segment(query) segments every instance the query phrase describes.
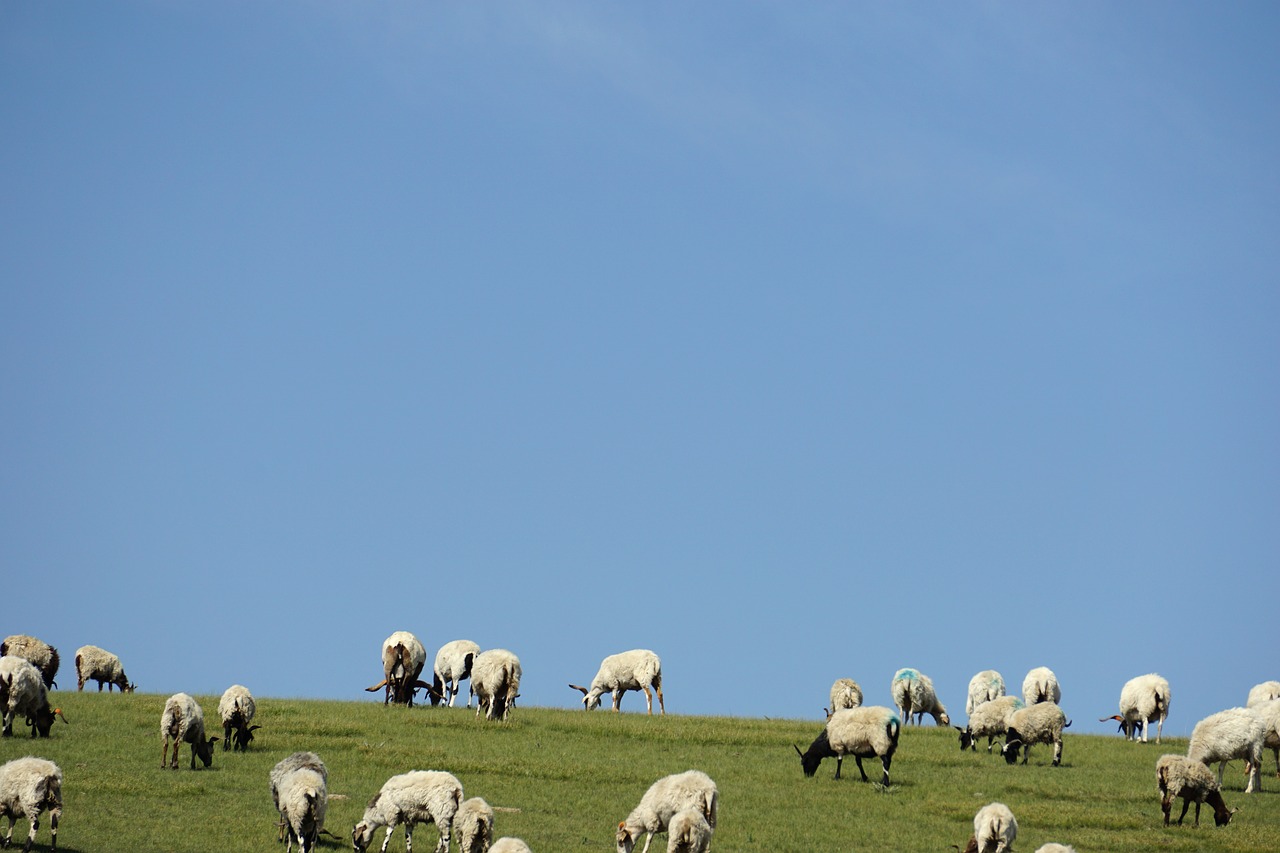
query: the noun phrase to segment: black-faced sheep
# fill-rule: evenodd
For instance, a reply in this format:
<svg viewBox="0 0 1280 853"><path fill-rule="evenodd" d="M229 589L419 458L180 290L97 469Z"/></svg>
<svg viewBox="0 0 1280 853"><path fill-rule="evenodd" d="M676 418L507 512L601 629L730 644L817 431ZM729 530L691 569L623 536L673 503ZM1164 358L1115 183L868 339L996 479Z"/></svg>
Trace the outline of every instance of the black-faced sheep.
<svg viewBox="0 0 1280 853"><path fill-rule="evenodd" d="M31 737L49 737L55 718L60 717L67 722L60 709L52 708L48 700L47 689L40 672L30 661L14 655L0 656L0 708L3 712L3 723L0 732L6 737L11 736L13 721L19 716L24 717L31 730Z"/></svg>
<svg viewBox="0 0 1280 853"><path fill-rule="evenodd" d="M254 737L253 732L262 726L250 724L256 713L256 702L247 687L237 684L228 688L221 696L218 707L219 716L224 729L224 750L231 748L234 742L234 750L246 751L249 743Z"/></svg>
<svg viewBox="0 0 1280 853"><path fill-rule="evenodd" d="M1060 766L1063 747L1063 730L1071 725L1060 708L1054 703L1045 702L1031 705L1013 712L1008 718L1005 744L1001 751L1009 764L1016 763L1020 749L1023 754L1022 763L1027 764L1030 747L1034 744L1052 744L1054 748L1053 766Z"/></svg>
<svg viewBox="0 0 1280 853"><path fill-rule="evenodd" d="M694 808L700 812L714 831L717 818L719 797L716 783L702 771L691 770L661 778L652 784L626 819L618 824L616 835L616 853L632 853L640 834L645 833L646 839L641 853L647 853L654 834L666 831L673 816L684 808Z"/></svg>
<svg viewBox="0 0 1280 853"><path fill-rule="evenodd" d="M1099 721L1113 720L1119 722L1119 729L1128 740L1137 740L1139 726L1141 729L1141 742L1146 743L1148 739L1148 723L1153 720L1157 722L1157 743L1161 742L1163 723L1168 715L1170 703L1170 691L1168 681L1155 673L1132 678L1122 688L1119 703L1120 715L1100 718Z"/></svg>
<svg viewBox="0 0 1280 853"><path fill-rule="evenodd" d="M0 657L10 655L23 658L31 662L40 672L47 690L56 687L55 678L60 665L60 657L56 648L35 637L20 634L7 637L0 644Z"/></svg>
<svg viewBox="0 0 1280 853"><path fill-rule="evenodd" d="M473 663L470 690L477 698L477 717L483 713L487 719L505 720L515 700L518 696L522 670L518 657L506 649L491 649L479 653Z"/></svg>
<svg viewBox="0 0 1280 853"><path fill-rule="evenodd" d="M58 826L63 807L61 789L63 779L61 770L50 760L29 756L10 761L0 766L0 816L8 817L8 827L2 847L10 847L15 822L20 817L29 820L29 831L22 853L29 853L35 841L40 814L49 812L52 838L50 849L56 851Z"/></svg>
<svg viewBox="0 0 1280 853"><path fill-rule="evenodd" d="M1009 695L1005 695L977 706L971 713L966 728L955 727L960 734L959 739L961 752L967 749L976 751L977 740L984 735L988 740L988 752L991 752L995 738L1006 734L1009 717L1013 712L1027 706L1020 697Z"/></svg>
<svg viewBox="0 0 1280 853"><path fill-rule="evenodd" d="M1175 797L1183 798L1183 808L1177 822L1181 826L1191 803L1196 803L1195 825L1198 826L1201 803L1209 803L1214 810L1215 824L1222 827L1230 822L1235 810L1228 810L1221 795L1219 782L1208 767L1200 762L1181 755L1166 754L1157 761L1156 770L1158 789L1161 795L1161 804L1165 826L1169 826L1172 801Z"/></svg>
<svg viewBox="0 0 1280 853"><path fill-rule="evenodd" d="M647 703L647 713L652 714L653 691L657 694L661 713L666 714L662 688L661 660L651 650L637 649L605 657L589 688L570 683L570 687L583 693L584 708L590 710L599 707L602 694L608 693L612 695L613 711L619 712L622 695L628 690L644 692Z"/></svg>
<svg viewBox="0 0 1280 853"><path fill-rule="evenodd" d="M75 663L77 674L77 690L82 691L89 680L97 681L100 693L105 683L110 693L115 686L122 692L134 692L136 686L129 682L118 656L97 646L88 645L78 648L75 657Z"/></svg>
<svg viewBox="0 0 1280 853"><path fill-rule="evenodd" d="M460 682L470 678L475 657L480 653L479 644L469 640L454 640L443 645L438 651L434 661L433 683L430 695L432 704L436 705L443 701L449 707L453 707L455 699L458 694ZM470 707L471 693L468 692L467 707Z"/></svg>
<svg viewBox="0 0 1280 853"><path fill-rule="evenodd" d="M929 677L912 668L903 668L896 672L891 683L891 693L904 723L914 722L918 725L926 712L934 718L936 725L943 726L950 725L950 720L945 708L936 695L933 683Z"/></svg>
<svg viewBox="0 0 1280 853"><path fill-rule="evenodd" d="M1265 722L1256 709L1232 708L1213 714L1197 723L1192 731L1187 756L1208 766L1219 763L1217 778L1220 785L1227 761L1238 758L1244 760L1250 771L1245 793L1251 793L1261 790L1261 755L1265 738Z"/></svg>
<svg viewBox="0 0 1280 853"><path fill-rule="evenodd" d="M840 779L843 756L854 755L863 782L869 781L862 764L862 758L877 757L881 759L883 772L881 784L888 787L890 766L900 738L901 720L893 710L883 706L867 706L842 710L833 714L818 737L804 754L795 748L801 759L804 776L814 776L823 758L834 756L837 760L835 778Z"/></svg>
<svg viewBox="0 0 1280 853"><path fill-rule="evenodd" d="M454 819L463 798L463 790L460 782L452 775L443 771L412 771L389 778L368 804L360 821L352 830L352 840L356 853L363 853L369 846L378 828L386 827L381 849L384 853L396 825L403 825L407 851L412 849L412 831L418 823L435 823L440 834L435 853L448 853Z"/></svg>
<svg viewBox="0 0 1280 853"><path fill-rule="evenodd" d="M978 810L973 820L974 831L962 853L1004 853L1011 850L1018 831L1017 821L1009 808L1003 803L993 802Z"/></svg>
<svg viewBox="0 0 1280 853"><path fill-rule="evenodd" d="M164 743L161 768L170 767L177 770L179 745L186 742L191 748L191 769L196 769L196 759L198 755L205 767L211 766L213 759L213 744L218 740L217 736L206 738L203 713L201 708L193 697L185 693L176 693L167 700L162 715L160 730ZM173 746L172 761L168 763L168 751L171 741Z"/></svg>
<svg viewBox="0 0 1280 853"><path fill-rule="evenodd" d="M381 654L385 678L379 683L367 688L366 692L373 692L385 688L384 705L392 703L405 704L412 707L416 690L422 688L430 692L432 686L419 679L426 662L426 653L424 647L412 633L398 630L384 641Z"/></svg>

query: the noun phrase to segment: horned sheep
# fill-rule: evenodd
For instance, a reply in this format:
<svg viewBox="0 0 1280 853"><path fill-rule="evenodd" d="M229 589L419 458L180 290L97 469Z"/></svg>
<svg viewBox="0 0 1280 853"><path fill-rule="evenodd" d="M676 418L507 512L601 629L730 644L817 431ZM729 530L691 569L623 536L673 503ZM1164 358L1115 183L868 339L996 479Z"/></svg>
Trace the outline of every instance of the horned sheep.
<svg viewBox="0 0 1280 853"><path fill-rule="evenodd" d="M1008 764L1016 763L1020 749L1023 754L1022 763L1027 764L1030 747L1034 744L1052 744L1054 748L1053 766L1060 766L1063 747L1063 730L1071 725L1060 707L1053 703L1043 702L1014 711L1008 718L1005 744L1001 750Z"/></svg>
<svg viewBox="0 0 1280 853"><path fill-rule="evenodd" d="M458 838L461 853L485 853L490 850L493 837L494 811L484 799L478 797L474 797L461 802L454 818L453 829Z"/></svg>
<svg viewBox="0 0 1280 853"><path fill-rule="evenodd" d="M800 754L804 776L814 776L823 758L834 756L837 760L835 778L840 779L842 762L845 755L853 755L864 782L869 781L862 764L862 758L877 757L881 759L883 772L881 784L888 787L890 766L900 738L901 720L893 710L882 706L867 706L837 711L827 722L823 730L806 752L801 754L797 745L796 752Z"/></svg>
<svg viewBox="0 0 1280 853"><path fill-rule="evenodd" d="M1175 797L1183 798L1183 808L1177 822L1181 825L1191 802L1196 803L1195 824L1198 827L1201 803L1208 803L1214 810L1215 825L1222 826L1228 824L1234 811L1227 809L1221 795L1219 782L1207 765L1183 755L1165 754L1157 761L1156 776L1165 826L1169 826L1172 801Z"/></svg>
<svg viewBox="0 0 1280 853"><path fill-rule="evenodd" d="M657 694L661 713L666 714L662 687L661 661L657 654L647 649L636 649L605 657L589 688L570 683L570 687L583 693L583 704L585 709L590 710L599 707L602 694L611 693L614 711L619 712L621 698L628 690L645 692L648 714L652 714L653 692Z"/></svg>
<svg viewBox="0 0 1280 853"><path fill-rule="evenodd" d="M491 649L479 653L473 662L470 689L477 699L477 718L483 713L487 719L505 720L518 694L522 672L520 661L514 653L504 649Z"/></svg>
<svg viewBox="0 0 1280 853"><path fill-rule="evenodd" d="M164 744L161 768L170 767L177 770L179 745L185 742L191 746L191 769L196 769L196 759L198 755L205 767L211 766L213 758L213 744L219 739L215 736L206 738L203 713L200 706L193 697L185 693L176 693L167 700L162 715L160 729ZM168 762L168 750L171 741L173 745L172 761Z"/></svg>
<svg viewBox="0 0 1280 853"><path fill-rule="evenodd" d="M459 692L460 681L470 678L475 657L480 653L480 646L472 641L463 639L448 642L439 649L435 658L433 668L433 684L430 693L431 701L434 706L444 701L448 707L453 707L455 699ZM471 693L468 692L467 707L470 707Z"/></svg>
<svg viewBox="0 0 1280 853"><path fill-rule="evenodd" d="M1099 722L1110 720L1117 721L1127 740L1138 740L1138 730L1141 726L1141 742L1146 743L1148 739L1148 724L1154 719L1157 723L1157 743L1161 742L1163 723L1168 715L1171 697L1168 680L1153 673L1133 678L1126 682L1121 691L1119 702L1120 715L1100 718Z"/></svg>
<svg viewBox="0 0 1280 853"><path fill-rule="evenodd" d="M219 701L218 710L224 731L224 750L231 748L233 741L235 750L246 751L249 743L254 739L253 731L262 728L258 725L250 725L256 713L256 703L248 688L239 684L234 684L225 690Z"/></svg>
<svg viewBox="0 0 1280 853"><path fill-rule="evenodd" d="M389 778L366 806L362 819L353 828L352 839L355 850L360 853L368 848L378 827L386 827L385 834L381 849L384 853L396 826L404 824L406 848L411 850L413 830L418 823L435 823L440 835L435 853L448 853L454 819L463 798L462 784L449 772L429 770L425 771L415 770Z"/></svg>
<svg viewBox="0 0 1280 853"><path fill-rule="evenodd" d="M960 733L959 739L961 752L967 749L976 751L976 745L978 738L986 736L988 740L988 753L992 751L995 738L1005 734L1008 726L1008 718L1014 711L1027 707L1022 699L1013 695L1006 695L979 705L970 713L966 728L955 727Z"/></svg>
<svg viewBox="0 0 1280 853"><path fill-rule="evenodd" d="M851 678L839 678L832 685L830 692L830 708L824 710L828 719L837 711L861 706L863 701L863 694L859 684Z"/></svg>
<svg viewBox="0 0 1280 853"><path fill-rule="evenodd" d="M129 682L118 656L97 646L85 645L78 649L74 658L77 675L77 689L82 692L85 684L90 680L97 681L100 693L105 683L110 693L115 686L122 692L134 692L136 686Z"/></svg>
<svg viewBox="0 0 1280 853"><path fill-rule="evenodd" d="M951 725L945 706L938 700L931 678L910 667L897 670L891 684L892 697L904 723L914 722L919 725L925 713L931 714L938 726Z"/></svg>
<svg viewBox="0 0 1280 853"><path fill-rule="evenodd" d="M1227 761L1238 758L1245 761L1250 771L1245 793L1251 793L1261 790L1261 755L1265 738L1265 722L1256 709L1232 708L1213 714L1197 723L1192 731L1187 756L1208 766L1219 763L1217 778L1220 785Z"/></svg>
<svg viewBox="0 0 1280 853"><path fill-rule="evenodd" d="M48 692L39 669L27 659L13 655L0 656L0 708L4 712L1 732L6 737L11 736L13 723L18 716L24 717L31 730L31 737L49 737L55 717L60 717L67 722L60 709L52 708L48 700Z"/></svg>
<svg viewBox="0 0 1280 853"><path fill-rule="evenodd" d="M0 657L10 655L24 658L33 664L40 672L47 690L56 687L55 678L60 665L60 657L56 648L43 641L31 636L18 634L6 637L0 644Z"/></svg>
<svg viewBox="0 0 1280 853"><path fill-rule="evenodd" d="M425 665L426 653L422 644L411 632L397 630L384 641L381 654L384 672L384 680L366 689L367 692L374 692L385 687L384 705L392 703L412 706L415 693L418 688L430 688L419 677Z"/></svg>
<svg viewBox="0 0 1280 853"><path fill-rule="evenodd" d="M1061 700L1061 689L1056 674L1048 668L1042 666L1031 669L1024 679L1022 690L1024 701L1028 706L1044 702L1060 704Z"/></svg>
<svg viewBox="0 0 1280 853"><path fill-rule="evenodd" d="M287 822L281 802L280 790L284 779L295 771L306 769L318 774L327 786L327 769L322 759L314 752L300 751L292 754L278 762L269 773L270 789L274 806L280 814L280 825L281 833L278 840L283 840L284 829ZM324 829L322 819L317 828L317 834Z"/></svg>
<svg viewBox="0 0 1280 853"><path fill-rule="evenodd" d="M692 808L699 811L713 831L717 820L719 796L715 782L702 771L690 770L664 777L652 784L626 819L618 824L616 835L616 853L632 853L641 833L647 833L641 853L647 853L654 835L660 832L666 832L674 815L683 809Z"/></svg>
<svg viewBox="0 0 1280 853"><path fill-rule="evenodd" d="M966 714L971 716L976 708L986 702L995 700L1006 695L1006 688L1003 676L996 670L984 670L974 675L969 682L966 703Z"/></svg>
<svg viewBox="0 0 1280 853"><path fill-rule="evenodd" d="M319 835L323 828L327 807L327 773L323 773L310 766L299 766L282 774L277 784L273 781L273 792L288 841L286 851L291 851L294 839L298 841L301 853L311 853L315 851Z"/></svg>
<svg viewBox="0 0 1280 853"><path fill-rule="evenodd" d="M10 847L15 821L21 817L29 821L29 829L23 853L30 851L34 843L41 814L48 811L52 838L50 849L56 851L58 826L63 807L61 789L63 778L61 769L54 762L41 758L30 756L9 761L0 766L0 816L8 817L8 826L2 847Z"/></svg>
<svg viewBox="0 0 1280 853"><path fill-rule="evenodd" d="M1012 812L1004 803L992 802L978 810L973 819L974 831L962 853L1003 853L1012 849L1012 843L1016 839L1018 828L1017 822Z"/></svg>
<svg viewBox="0 0 1280 853"><path fill-rule="evenodd" d="M490 853L532 853L531 849L526 842L521 839L513 837L504 837L497 840L490 849Z"/></svg>

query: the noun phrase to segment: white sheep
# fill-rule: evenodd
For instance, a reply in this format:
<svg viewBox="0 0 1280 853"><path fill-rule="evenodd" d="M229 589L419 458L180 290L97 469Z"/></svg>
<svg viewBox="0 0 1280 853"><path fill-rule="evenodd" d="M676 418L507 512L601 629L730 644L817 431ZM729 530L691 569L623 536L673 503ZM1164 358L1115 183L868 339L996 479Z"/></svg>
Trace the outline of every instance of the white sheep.
<svg viewBox="0 0 1280 853"><path fill-rule="evenodd" d="M483 712L487 719L505 720L510 709L518 695L522 671L519 659L514 653L504 649L489 649L478 654L473 663L470 690L477 698L477 718Z"/></svg>
<svg viewBox="0 0 1280 853"><path fill-rule="evenodd" d="M60 665L60 657L56 648L43 641L30 635L9 635L0 644L0 657L11 655L27 659L40 671L46 689L56 688L55 677Z"/></svg>
<svg viewBox="0 0 1280 853"><path fill-rule="evenodd" d="M15 822L20 817L27 819L30 825L23 853L30 851L35 840L40 815L48 810L52 837L50 849L56 851L58 826L63 808L61 789L63 778L60 768L54 762L41 758L30 756L9 761L0 766L0 816L8 817L8 827L2 847L10 847Z"/></svg>
<svg viewBox="0 0 1280 853"><path fill-rule="evenodd" d="M191 746L191 769L196 769L196 759L198 755L205 767L211 766L213 758L212 746L219 739L215 736L206 738L203 713L200 706L193 697L185 693L176 693L167 700L162 715L160 729L164 744L161 768L165 768L167 763L172 769L177 770L179 745L185 742ZM168 750L171 741L173 745L172 761L168 762Z"/></svg>
<svg viewBox="0 0 1280 853"><path fill-rule="evenodd" d="M1061 704L1061 688L1055 673L1048 668L1043 666L1031 669L1024 679L1022 690L1024 701L1028 706L1043 702L1050 702L1054 704Z"/></svg>
<svg viewBox="0 0 1280 853"><path fill-rule="evenodd" d="M489 852L493 837L494 811L486 801L478 796L462 801L454 818L453 829L458 838L461 853L484 853Z"/></svg>
<svg viewBox="0 0 1280 853"><path fill-rule="evenodd" d="M531 848L522 839L511 837L504 837L497 840L490 849L490 853L532 853Z"/></svg>
<svg viewBox="0 0 1280 853"><path fill-rule="evenodd" d="M312 752L296 752L283 759L274 766L269 775L273 804L280 814L280 833L278 840L283 840L286 823L285 815L280 799L280 788L285 777L298 769L307 769L317 773L327 785L327 769L321 757ZM317 828L317 834L324 828L322 819Z"/></svg>
<svg viewBox="0 0 1280 853"><path fill-rule="evenodd" d="M674 814L668 824L668 840L667 853L706 853L710 848L713 831L702 811L696 808L685 808Z"/></svg>
<svg viewBox="0 0 1280 853"><path fill-rule="evenodd" d="M60 717L67 722L60 709L52 708L49 703L47 689L39 669L27 659L13 655L0 656L0 707L3 711L3 722L0 731L5 737L11 736L13 721L19 716L24 717L31 728L31 737L49 737L55 717Z"/></svg>
<svg viewBox="0 0 1280 853"><path fill-rule="evenodd" d="M1246 707L1251 707L1275 699L1280 698L1280 681L1271 680L1257 684L1250 690L1247 698Z"/></svg>
<svg viewBox="0 0 1280 853"><path fill-rule="evenodd" d="M1208 767L1200 762L1182 755L1166 754L1157 761L1156 774L1165 826L1169 826L1172 800L1176 797L1183 798L1183 808L1177 823L1181 825L1191 802L1196 803L1195 825L1198 826L1201 803L1208 803L1214 808L1215 825L1223 826L1230 822L1234 810L1227 810L1220 791L1220 784Z"/></svg>
<svg viewBox="0 0 1280 853"><path fill-rule="evenodd" d="M833 684L830 691L830 709L824 709L827 719L837 711L861 706L863 701L863 694L859 684L851 678L839 678Z"/></svg>
<svg viewBox="0 0 1280 853"><path fill-rule="evenodd" d="M1276 760L1277 776L1280 777L1280 699L1274 699L1269 701L1254 705L1251 709L1259 714L1263 720L1264 726L1264 740L1263 747L1272 749ZM1252 768L1246 766L1246 773L1252 773Z"/></svg>
<svg viewBox="0 0 1280 853"><path fill-rule="evenodd" d="M1071 846L1053 842L1044 844L1033 853L1076 853L1075 849Z"/></svg>
<svg viewBox="0 0 1280 853"><path fill-rule="evenodd" d="M1043 702L1015 710L1007 719L1006 742L1002 749L1002 753L1010 765L1017 761L1019 750L1023 751L1022 764L1027 763L1032 744L1052 744L1054 748L1053 766L1060 766L1063 747L1063 730L1071 725L1060 707L1053 703Z"/></svg>
<svg viewBox="0 0 1280 853"><path fill-rule="evenodd" d="M1256 709L1280 699L1280 681L1267 681L1254 686L1249 693L1246 707ZM1277 776L1280 777L1280 731L1276 731L1280 723L1271 719L1269 714L1264 713L1264 721L1267 727L1265 735L1264 748L1272 748L1276 756Z"/></svg>
<svg viewBox="0 0 1280 853"><path fill-rule="evenodd" d="M416 770L391 777L369 803L360 822L353 828L352 839L355 851L361 853L369 847L378 827L387 827L381 849L385 853L392 834L397 825L404 824L406 849L412 851L412 831L418 823L435 823L440 834L435 853L448 853L454 819L463 798L462 784L451 774L443 771L422 771Z"/></svg>
<svg viewBox="0 0 1280 853"><path fill-rule="evenodd" d="M570 683L570 687L583 693L584 709L591 710L600 706L601 695L611 693L614 712L619 712L621 698L626 691L644 691L647 703L647 713L652 714L653 691L657 694L661 713L666 714L662 688L661 660L654 652L644 649L636 649L605 657L589 688Z"/></svg>
<svg viewBox="0 0 1280 853"><path fill-rule="evenodd" d="M664 777L652 784L626 819L618 824L616 835L616 853L632 853L641 832L647 835L641 853L647 853L654 834L666 831L673 816L685 808L699 809L713 831L717 820L719 796L715 782L703 771L690 770Z"/></svg>
<svg viewBox="0 0 1280 853"><path fill-rule="evenodd" d="M1146 743L1148 739L1148 725L1151 720L1157 721L1157 743L1161 742L1163 723L1168 715L1171 695L1168 681L1157 674L1153 673L1133 678L1126 682L1122 689L1119 702L1120 715L1100 718L1100 722L1108 720L1118 721L1127 740L1138 740L1138 727L1142 727L1140 741Z"/></svg>
<svg viewBox="0 0 1280 853"><path fill-rule="evenodd" d="M480 652L480 646L473 641L462 639L448 642L439 649L434 660L433 675L433 686L430 692L432 705L443 702L449 707L454 707L454 701L459 691L460 682L470 678L474 659ZM471 693L468 692L467 708L470 707Z"/></svg>
<svg viewBox="0 0 1280 853"><path fill-rule="evenodd" d="M910 668L903 668L896 672L891 683L892 697L904 723L914 722L919 725L925 713L931 714L938 726L950 725L950 720L945 708L938 698L931 679L917 670Z"/></svg>
<svg viewBox="0 0 1280 853"><path fill-rule="evenodd" d="M1213 714L1197 723L1191 735L1187 756L1208 766L1219 763L1217 778L1220 785L1227 761L1237 758L1243 759L1249 769L1249 780L1244 793L1261 792L1261 755L1265 738L1265 722L1256 709L1232 708Z"/></svg>
<svg viewBox="0 0 1280 853"><path fill-rule="evenodd" d="M1012 843L1016 839L1018 828L1017 822L1012 812L1004 803L992 802L978 810L973 819L974 832L962 853L1003 853L1012 849Z"/></svg>
<svg viewBox="0 0 1280 853"><path fill-rule="evenodd" d="M84 645L77 650L75 657L78 691L83 691L85 683L90 680L97 681L99 693L106 684L109 693L117 686L121 692L134 692L136 686L128 681L119 657L109 651L93 645Z"/></svg>
<svg viewBox="0 0 1280 853"><path fill-rule="evenodd" d="M294 769L284 774L275 790L277 805L288 840L286 851L291 851L294 839L298 841L301 853L310 853L316 849L319 835L323 828L327 807L327 775L311 767L302 766Z"/></svg>
<svg viewBox="0 0 1280 853"><path fill-rule="evenodd" d="M219 714L224 730L224 750L231 748L234 739L235 750L246 751L248 744L253 738L253 731L259 729L260 725L250 725L256 713L256 703L248 688L238 683L229 687L221 696L218 707Z"/></svg>
<svg viewBox="0 0 1280 853"><path fill-rule="evenodd" d="M374 692L385 687L384 705L392 703L412 705L416 690L420 688L430 690L430 686L419 679L426 662L426 651L421 643L412 633L405 631L396 631L383 642L381 655L384 671L384 680L366 689L367 692Z"/></svg>
<svg viewBox="0 0 1280 853"><path fill-rule="evenodd" d="M965 728L955 727L960 733L959 739L961 751L968 749L976 751L976 741L985 735L988 739L988 752L990 753L996 737L1003 736L1007 730L1009 716L1015 711L1027 707L1022 699L1012 695L1005 695L976 706L969 716L968 722Z"/></svg>
<svg viewBox="0 0 1280 853"><path fill-rule="evenodd" d="M853 755L864 782L869 781L862 764L862 758L880 757L883 771L881 784L888 787L890 766L900 738L901 720L893 710L882 706L866 706L839 711L832 715L821 733L804 753L795 747L801 759L804 776L814 776L823 758L834 756L837 760L835 778L840 779L843 756Z"/></svg>
<svg viewBox="0 0 1280 853"><path fill-rule="evenodd" d="M966 714L971 716L975 708L984 703L997 699L1006 695L1006 688L1003 676L996 670L984 670L974 675L969 682L966 703Z"/></svg>

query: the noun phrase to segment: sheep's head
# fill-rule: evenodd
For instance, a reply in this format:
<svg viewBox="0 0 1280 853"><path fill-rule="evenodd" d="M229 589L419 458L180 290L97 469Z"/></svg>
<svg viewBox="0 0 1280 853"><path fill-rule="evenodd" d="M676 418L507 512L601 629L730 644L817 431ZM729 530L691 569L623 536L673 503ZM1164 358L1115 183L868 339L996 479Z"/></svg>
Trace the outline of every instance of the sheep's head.
<svg viewBox="0 0 1280 853"><path fill-rule="evenodd" d="M47 704L33 716L28 718L27 723L33 727L33 734L42 737L49 737L55 718L61 717L64 723L68 723L60 708L52 708Z"/></svg>
<svg viewBox="0 0 1280 853"><path fill-rule="evenodd" d="M377 827L362 819L352 830L352 842L355 853L363 853L369 846L372 842Z"/></svg>
<svg viewBox="0 0 1280 853"><path fill-rule="evenodd" d="M253 731L262 727L256 724L251 726L242 726L236 729L233 734L233 750L246 751L250 742L254 739Z"/></svg>
<svg viewBox="0 0 1280 853"><path fill-rule="evenodd" d="M585 710L593 710L599 707L601 703L601 693L593 693L587 688L579 685L569 684L569 686L583 694L583 704Z"/></svg>
<svg viewBox="0 0 1280 853"><path fill-rule="evenodd" d="M192 762L193 768L195 755L199 757L204 767L211 767L213 760L213 744L217 742L219 738L215 736L207 738L198 738L192 742L193 757Z"/></svg>
<svg viewBox="0 0 1280 853"><path fill-rule="evenodd" d="M936 717L936 724L939 726L946 726L950 725L950 719L946 710L939 705L939 710Z"/></svg>
<svg viewBox="0 0 1280 853"><path fill-rule="evenodd" d="M835 752L831 749L827 733L825 729L811 745L807 752L801 753L798 747L793 745L801 760L803 773L807 777L814 776L823 758L835 756Z"/></svg>
<svg viewBox="0 0 1280 853"><path fill-rule="evenodd" d="M616 835L616 849L617 853L632 853L636 840L636 836L633 837L625 821L619 823ZM639 831L636 834L638 837Z"/></svg>
<svg viewBox="0 0 1280 853"><path fill-rule="evenodd" d="M976 741L969 727L961 728L957 726L953 726L959 733L959 742L961 751L970 750L976 750Z"/></svg>
<svg viewBox="0 0 1280 853"><path fill-rule="evenodd" d="M1006 744L1000 749L1008 764L1012 764L1016 762L1019 756L1020 748L1024 745L1021 736L1016 729L1010 727L1007 731L1007 737Z"/></svg>

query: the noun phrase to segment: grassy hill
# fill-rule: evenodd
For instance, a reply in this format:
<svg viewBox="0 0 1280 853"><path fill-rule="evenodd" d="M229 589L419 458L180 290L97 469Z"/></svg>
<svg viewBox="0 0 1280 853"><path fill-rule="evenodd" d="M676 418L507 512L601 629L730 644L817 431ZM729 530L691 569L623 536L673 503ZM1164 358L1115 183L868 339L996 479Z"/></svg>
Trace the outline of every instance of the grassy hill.
<svg viewBox="0 0 1280 853"><path fill-rule="evenodd" d="M834 761L826 760L815 778L803 778L793 744L805 748L823 727L821 721L666 716L518 707L506 724L486 723L464 709L384 707L379 701L341 702L259 698L257 738L248 754L217 751L212 768L191 771L185 746L176 772L160 769L159 719L166 696L54 692L70 724L57 723L52 739L31 741L19 721L13 737L0 742L0 761L32 753L56 761L64 770L65 811L58 844L62 851L277 851L275 817L268 789L268 771L282 756L303 749L319 752L330 770L328 828L345 841L323 840L322 850L350 850L348 836L368 800L389 776L412 769L446 769L460 778L467 796L482 796L497 809L497 834L523 837L535 851L613 850L613 831L653 781L669 773L698 767L716 779L722 797L715 849L722 851L944 851L967 840L975 810L994 799L1008 803L1021 824L1017 848L1029 852L1051 840L1074 844L1078 851L1256 851L1273 848L1280 823L1280 781L1265 775L1263 793L1244 796L1240 763L1229 766L1223 793L1229 806L1243 808L1230 826L1217 830L1206 806L1199 827L1162 827L1153 764L1162 752L1186 752L1185 739L1141 746L1112 737L1067 734L1062 768L1049 767L1051 748L1034 747L1029 766L1008 766L997 756L959 752L954 731L931 726L905 728L888 790L860 782L851 758L840 781L833 780ZM418 850L432 850L437 832L429 825L414 832ZM216 723L217 696L199 696L212 731ZM48 849L47 819L41 826L38 849ZM389 850L403 851L403 836L397 831ZM25 820L15 831L15 840L25 836ZM663 835L652 850L665 851Z"/></svg>

